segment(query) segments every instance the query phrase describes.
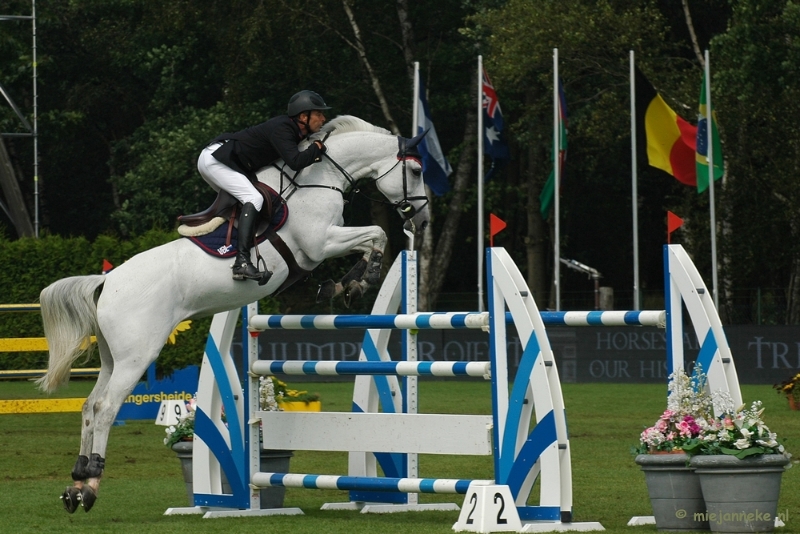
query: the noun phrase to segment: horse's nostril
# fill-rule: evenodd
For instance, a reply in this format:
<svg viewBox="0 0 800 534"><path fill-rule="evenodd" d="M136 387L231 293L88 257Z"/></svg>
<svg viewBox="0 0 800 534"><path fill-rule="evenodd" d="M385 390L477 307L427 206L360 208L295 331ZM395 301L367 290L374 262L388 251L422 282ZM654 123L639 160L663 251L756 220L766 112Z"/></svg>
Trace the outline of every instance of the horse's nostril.
<svg viewBox="0 0 800 534"><path fill-rule="evenodd" d="M427 221L423 221L420 227L421 232L422 231L425 230L428 225L428 222L430 221L425 220Z"/></svg>

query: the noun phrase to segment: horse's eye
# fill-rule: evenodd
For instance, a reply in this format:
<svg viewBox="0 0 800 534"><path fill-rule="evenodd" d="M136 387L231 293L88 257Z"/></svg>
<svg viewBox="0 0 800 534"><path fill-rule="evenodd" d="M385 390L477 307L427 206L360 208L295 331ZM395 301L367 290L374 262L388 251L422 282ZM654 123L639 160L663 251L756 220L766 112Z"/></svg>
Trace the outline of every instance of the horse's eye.
<svg viewBox="0 0 800 534"><path fill-rule="evenodd" d="M420 177L422 173L422 169L420 168L416 168L412 169L412 174L416 177Z"/></svg>

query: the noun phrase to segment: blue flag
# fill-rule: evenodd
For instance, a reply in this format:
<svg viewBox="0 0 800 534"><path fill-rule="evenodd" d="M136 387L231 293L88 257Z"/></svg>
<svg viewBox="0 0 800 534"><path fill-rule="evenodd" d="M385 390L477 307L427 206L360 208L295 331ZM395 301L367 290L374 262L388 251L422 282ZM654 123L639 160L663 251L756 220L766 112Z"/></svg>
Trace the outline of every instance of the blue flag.
<svg viewBox="0 0 800 534"><path fill-rule="evenodd" d="M424 181L435 195L440 196L451 190L448 178L452 173L452 169L442 151L434 125L431 119L428 104L424 95L424 85L420 76L419 98L417 115L417 135L428 129L428 133L423 139L418 146L422 159L422 165Z"/></svg>
<svg viewBox="0 0 800 534"><path fill-rule="evenodd" d="M484 140L483 139L484 153L492 159L491 167L484 180L489 180L500 166L503 160L509 159L509 150L503 134L504 122L499 102L495 90L490 81L485 69L482 71L482 96Z"/></svg>

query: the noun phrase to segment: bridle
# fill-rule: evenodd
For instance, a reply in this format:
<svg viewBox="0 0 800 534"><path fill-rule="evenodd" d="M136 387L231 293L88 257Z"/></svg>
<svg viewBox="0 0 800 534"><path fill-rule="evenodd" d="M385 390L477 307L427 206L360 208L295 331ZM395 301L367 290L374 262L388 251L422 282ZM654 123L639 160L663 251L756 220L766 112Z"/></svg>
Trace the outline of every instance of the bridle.
<svg viewBox="0 0 800 534"><path fill-rule="evenodd" d="M397 209L405 220L411 219L420 211L412 203L412 201L424 200L424 204L420 208L425 207L429 201L426 195L416 196L409 196L407 173L407 161L410 159L421 163L421 155L417 148L423 137L427 134L427 130L411 139L398 136L398 144L397 163L372 181L377 182L391 173L397 166L402 164L403 199L393 202L380 198L374 198L360 191L357 186L359 181L369 178L356 179L326 152L323 155L349 183L350 199L345 199L345 203L349 203L354 195L360 193L372 202L385 204ZM311 187L335 190L345 197L346 192L338 187L318 184L298 184L294 177L285 172L284 168L273 165L280 171L281 177L280 195L286 202L298 189ZM284 176L295 189L285 195L283 194L289 186L283 187L283 180ZM323 143L330 134L330 131L323 139Z"/></svg>
<svg viewBox="0 0 800 534"><path fill-rule="evenodd" d="M409 220L415 216L418 210L411 202L415 200L424 200L422 207L425 207L429 201L427 195L410 197L408 196L407 175L407 169L406 164L409 159L413 159L422 165L422 157L418 149L418 145L427 133L427 128L424 132L411 139L398 136L398 162L402 162L403 195L403 199L394 204L400 212L405 220ZM388 173L385 173L376 179L376 182ZM394 165L390 170L394 169Z"/></svg>

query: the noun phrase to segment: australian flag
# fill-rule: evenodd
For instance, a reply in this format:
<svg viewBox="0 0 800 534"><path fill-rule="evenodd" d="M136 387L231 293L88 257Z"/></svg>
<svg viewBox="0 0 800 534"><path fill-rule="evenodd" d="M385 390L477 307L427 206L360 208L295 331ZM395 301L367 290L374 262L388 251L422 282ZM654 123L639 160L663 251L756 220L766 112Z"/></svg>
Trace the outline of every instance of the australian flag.
<svg viewBox="0 0 800 534"><path fill-rule="evenodd" d="M504 122L498 98L485 69L483 69L482 78L483 134L484 153L492 159L491 167L484 180L489 180L498 169L503 161L509 159L509 150L503 134Z"/></svg>
<svg viewBox="0 0 800 534"><path fill-rule="evenodd" d="M452 173L452 169L442 151L434 125L431 119L428 104L424 95L424 85L420 76L419 99L417 110L417 135L429 129L427 134L420 143L418 147L422 158L422 165L424 181L435 195L440 196L451 190L448 178Z"/></svg>

